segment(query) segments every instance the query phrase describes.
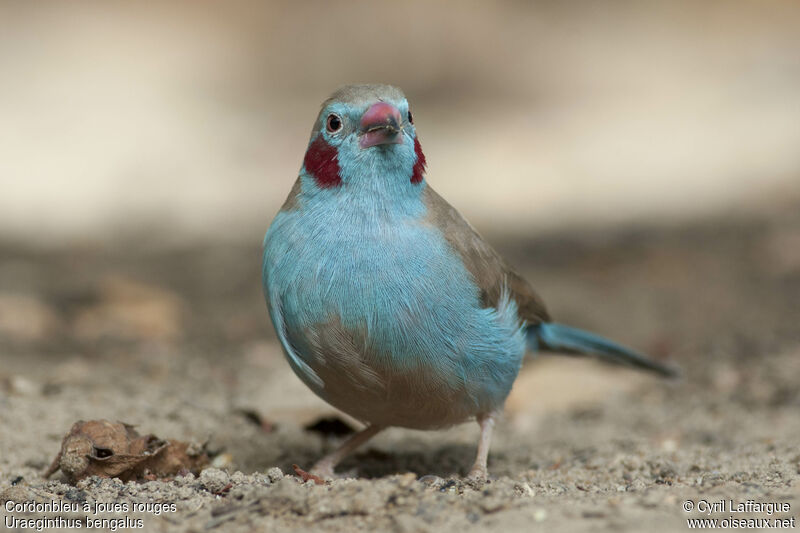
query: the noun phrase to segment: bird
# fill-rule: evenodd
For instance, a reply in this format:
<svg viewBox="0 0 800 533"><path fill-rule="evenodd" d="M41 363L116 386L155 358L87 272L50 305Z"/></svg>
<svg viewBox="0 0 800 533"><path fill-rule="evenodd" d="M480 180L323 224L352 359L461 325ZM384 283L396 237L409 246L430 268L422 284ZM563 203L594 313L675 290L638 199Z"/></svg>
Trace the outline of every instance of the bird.
<svg viewBox="0 0 800 533"><path fill-rule="evenodd" d="M366 426L316 463L310 472L323 478L333 478L336 465L361 445L389 426L433 431L475 419L480 429L476 457L467 477L480 480L488 478L487 462L493 429L527 353L539 351L590 355L671 377L677 370L592 333L552 321L543 301L526 280L472 228L468 222L429 185L426 175L426 163L407 98L400 89L383 83L341 86L324 102L314 123L299 175L263 240L262 283L270 319L289 365L302 382L326 402L362 422Z"/></svg>

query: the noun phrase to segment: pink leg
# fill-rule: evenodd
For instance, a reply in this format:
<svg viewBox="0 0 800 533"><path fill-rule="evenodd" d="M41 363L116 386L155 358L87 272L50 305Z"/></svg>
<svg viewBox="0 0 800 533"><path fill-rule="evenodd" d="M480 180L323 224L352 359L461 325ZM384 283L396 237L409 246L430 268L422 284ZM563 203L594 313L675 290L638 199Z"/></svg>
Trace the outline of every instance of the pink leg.
<svg viewBox="0 0 800 533"><path fill-rule="evenodd" d="M312 473L323 478L334 478L334 469L339 462L356 449L385 428L379 426L371 425L352 436L337 449L331 453L325 456L316 463L311 470Z"/></svg>
<svg viewBox="0 0 800 533"><path fill-rule="evenodd" d="M487 463L492 435L497 413L491 413L487 415L478 415L477 420L480 426L481 430L475 462L468 475L468 478L484 480L488 477Z"/></svg>

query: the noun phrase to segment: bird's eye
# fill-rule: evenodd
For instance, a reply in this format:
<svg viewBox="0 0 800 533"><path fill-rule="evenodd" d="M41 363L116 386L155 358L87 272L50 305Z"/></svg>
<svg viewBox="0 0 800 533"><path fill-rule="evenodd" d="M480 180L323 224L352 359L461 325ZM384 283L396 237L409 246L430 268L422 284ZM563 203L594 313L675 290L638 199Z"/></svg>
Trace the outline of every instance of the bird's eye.
<svg viewBox="0 0 800 533"><path fill-rule="evenodd" d="M411 111L409 110L407 115L408 121L411 124L413 124L413 117Z"/></svg>
<svg viewBox="0 0 800 533"><path fill-rule="evenodd" d="M343 126L341 118L335 114L331 114L327 116L326 124L326 128L329 133L335 133L341 130Z"/></svg>

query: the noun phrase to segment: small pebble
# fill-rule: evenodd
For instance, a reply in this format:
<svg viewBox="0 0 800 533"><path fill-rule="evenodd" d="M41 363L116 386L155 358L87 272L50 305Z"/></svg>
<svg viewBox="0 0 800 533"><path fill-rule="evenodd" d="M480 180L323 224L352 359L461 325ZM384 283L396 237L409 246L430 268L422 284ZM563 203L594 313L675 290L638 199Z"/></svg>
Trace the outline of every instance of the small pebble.
<svg viewBox="0 0 800 533"><path fill-rule="evenodd" d="M407 488L411 486L415 483L417 479L415 474L411 473L407 473L402 475L398 477L397 483L400 488Z"/></svg>
<svg viewBox="0 0 800 533"><path fill-rule="evenodd" d="M445 484L445 480L439 476L433 475L426 475L419 478L420 482L432 488L439 488Z"/></svg>
<svg viewBox="0 0 800 533"><path fill-rule="evenodd" d="M207 468L201 472L199 479L201 484L205 489L214 494L221 493L230 482L229 475L224 471L214 468Z"/></svg>
<svg viewBox="0 0 800 533"><path fill-rule="evenodd" d="M223 453L218 455L212 460L211 465L214 468L220 469L229 467L233 463L233 459L231 454Z"/></svg>
<svg viewBox="0 0 800 533"><path fill-rule="evenodd" d="M195 476L192 472L188 472L183 475L176 476L174 479L175 485L182 486L190 484L195 480Z"/></svg>
<svg viewBox="0 0 800 533"><path fill-rule="evenodd" d="M528 483L521 483L516 486L516 488L525 496L531 497L535 496L535 492L532 488Z"/></svg>
<svg viewBox="0 0 800 533"><path fill-rule="evenodd" d="M21 376L13 376L9 379L11 392L24 396L28 396L36 394L39 390L38 386L33 381Z"/></svg>
<svg viewBox="0 0 800 533"><path fill-rule="evenodd" d="M266 473L266 474L270 481L274 483L283 478L284 475L280 468L276 467L271 467Z"/></svg>

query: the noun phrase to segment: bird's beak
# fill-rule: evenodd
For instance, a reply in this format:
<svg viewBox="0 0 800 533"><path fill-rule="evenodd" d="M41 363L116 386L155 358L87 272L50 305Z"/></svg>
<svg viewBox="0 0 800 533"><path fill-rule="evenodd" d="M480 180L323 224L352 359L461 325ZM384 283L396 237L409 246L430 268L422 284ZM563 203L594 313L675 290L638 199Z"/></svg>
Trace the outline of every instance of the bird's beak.
<svg viewBox="0 0 800 533"><path fill-rule="evenodd" d="M359 146L363 149L374 146L389 144L400 144L403 142L402 133L402 118L398 109L392 105L384 102L378 102L371 105L369 109L362 115L359 127Z"/></svg>

